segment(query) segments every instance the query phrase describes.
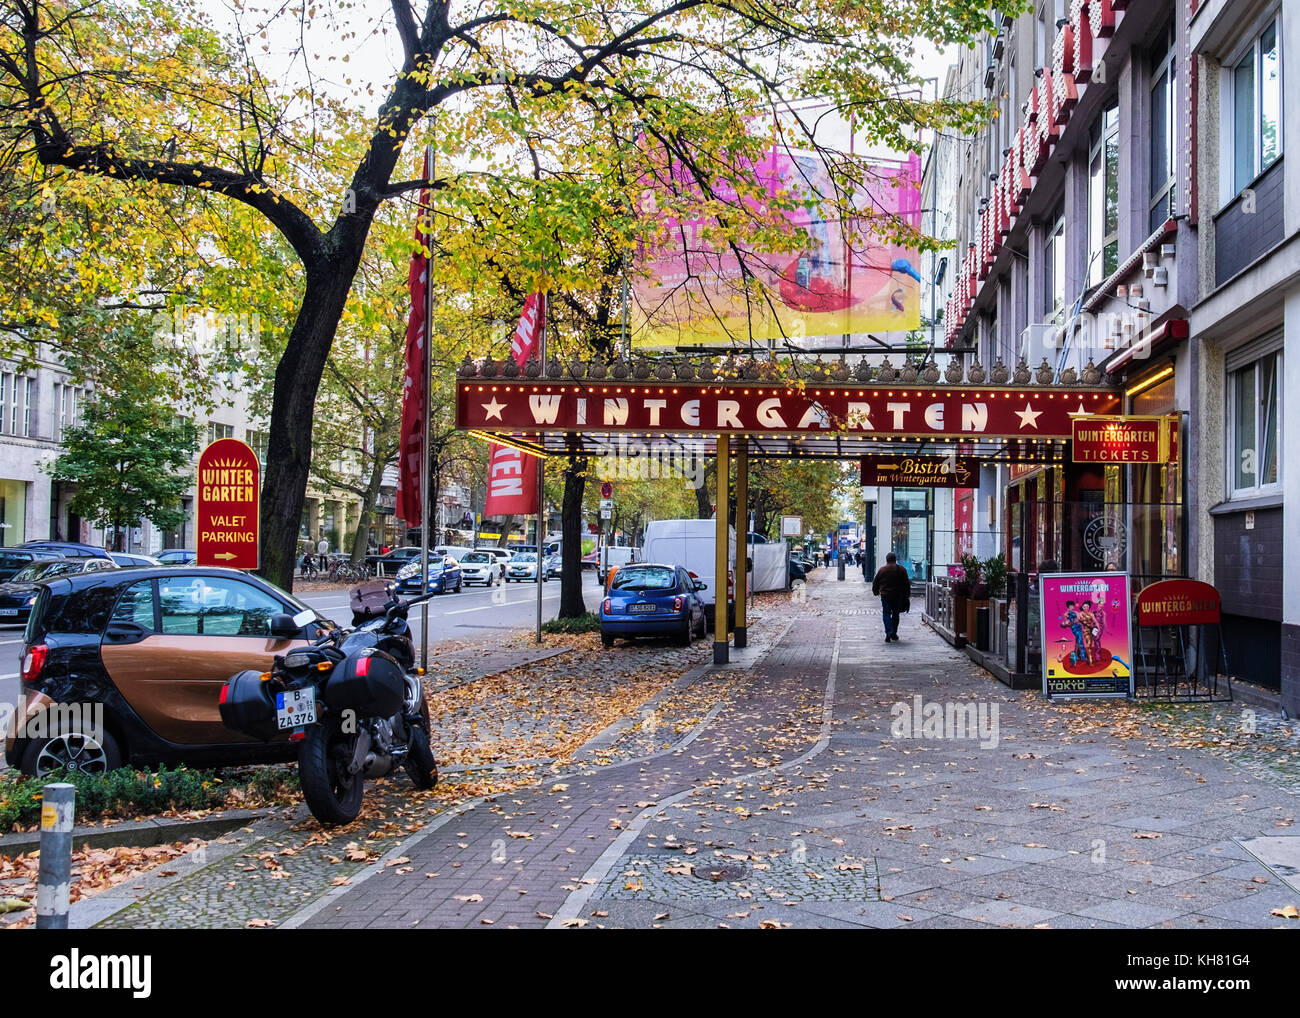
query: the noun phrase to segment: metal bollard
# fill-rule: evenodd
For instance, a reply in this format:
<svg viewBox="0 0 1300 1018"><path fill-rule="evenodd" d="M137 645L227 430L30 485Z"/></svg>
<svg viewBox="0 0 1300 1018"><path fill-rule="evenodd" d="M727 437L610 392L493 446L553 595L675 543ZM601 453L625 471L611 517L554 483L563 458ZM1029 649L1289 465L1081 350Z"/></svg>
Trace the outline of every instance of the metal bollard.
<svg viewBox="0 0 1300 1018"><path fill-rule="evenodd" d="M837 581L844 581L846 577L845 566L845 556L841 553L838 557L838 570Z"/></svg>
<svg viewBox="0 0 1300 1018"><path fill-rule="evenodd" d="M68 929L68 923L75 800L75 786L68 783L45 784L42 794L41 825L36 916L36 929Z"/></svg>

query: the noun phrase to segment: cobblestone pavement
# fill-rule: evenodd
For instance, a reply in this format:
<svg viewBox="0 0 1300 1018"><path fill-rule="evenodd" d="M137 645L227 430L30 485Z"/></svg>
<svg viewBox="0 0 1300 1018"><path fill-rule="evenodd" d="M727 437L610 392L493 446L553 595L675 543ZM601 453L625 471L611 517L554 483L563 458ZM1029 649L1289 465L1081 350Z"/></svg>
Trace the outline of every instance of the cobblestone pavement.
<svg viewBox="0 0 1300 1018"><path fill-rule="evenodd" d="M575 765L533 784L429 816L381 816L395 828L389 840L358 845L368 858L334 863L311 858L312 850L340 855L337 844L274 859L317 880L309 896L277 903L277 925L317 927L891 927L1263 927L1296 924L1274 913L1300 902L1300 894L1238 843L1268 837L1271 852L1291 835L1297 810L1292 771L1275 761L1294 752L1289 725L1254 707L1250 733L1239 733L1240 705L1164 708L1121 703L1048 704L1034 691L1011 692L929 631L915 613L903 616L899 643L884 645L879 617L861 582L814 575L806 601L772 606L789 628L764 656L735 669L697 671L690 681L668 685L624 722L605 731ZM228 857L209 883L203 906L245 919L236 891L277 884L260 844ZM163 926L177 921L162 903L185 892L161 889L108 925L141 925L152 908ZM376 800L382 811L399 808L396 800Z"/></svg>

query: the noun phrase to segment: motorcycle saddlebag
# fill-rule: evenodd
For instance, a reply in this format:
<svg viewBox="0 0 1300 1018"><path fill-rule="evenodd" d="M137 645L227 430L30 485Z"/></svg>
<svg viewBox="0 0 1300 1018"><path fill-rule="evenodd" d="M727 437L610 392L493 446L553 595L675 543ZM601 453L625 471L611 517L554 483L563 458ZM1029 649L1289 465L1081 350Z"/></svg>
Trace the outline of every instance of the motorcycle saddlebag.
<svg viewBox="0 0 1300 1018"><path fill-rule="evenodd" d="M324 690L324 700L331 711L353 710L361 717L388 717L399 712L404 704L406 684L403 670L392 657L380 651L369 649L347 659L331 673Z"/></svg>
<svg viewBox="0 0 1300 1018"><path fill-rule="evenodd" d="M259 671L247 670L235 675L223 686L219 705L222 722L228 728L263 741L271 741L278 733L275 702L266 682L261 681Z"/></svg>

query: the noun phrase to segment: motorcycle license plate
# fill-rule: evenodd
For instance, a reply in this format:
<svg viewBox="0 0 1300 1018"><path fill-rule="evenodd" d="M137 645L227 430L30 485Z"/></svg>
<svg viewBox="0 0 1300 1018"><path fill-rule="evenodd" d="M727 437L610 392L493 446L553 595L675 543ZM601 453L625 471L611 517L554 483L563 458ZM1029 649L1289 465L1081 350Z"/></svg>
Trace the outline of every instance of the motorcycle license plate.
<svg viewBox="0 0 1300 1018"><path fill-rule="evenodd" d="M629 605L628 611L634 613L653 613L656 609L656 605L652 603L634 603Z"/></svg>
<svg viewBox="0 0 1300 1018"><path fill-rule="evenodd" d="M15 608L0 608L0 616L16 616L18 610Z"/></svg>
<svg viewBox="0 0 1300 1018"><path fill-rule="evenodd" d="M296 689L276 694L277 712L277 723L279 730L290 729L315 723L317 719L315 693L315 689Z"/></svg>

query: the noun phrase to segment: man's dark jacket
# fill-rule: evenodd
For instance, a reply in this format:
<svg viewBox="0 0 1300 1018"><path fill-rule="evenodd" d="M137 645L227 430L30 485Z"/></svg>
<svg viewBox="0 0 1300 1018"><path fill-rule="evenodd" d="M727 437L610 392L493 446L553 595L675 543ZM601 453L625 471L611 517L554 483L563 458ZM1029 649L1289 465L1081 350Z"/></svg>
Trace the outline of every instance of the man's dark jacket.
<svg viewBox="0 0 1300 1018"><path fill-rule="evenodd" d="M897 563L882 566L873 578L872 589L873 595L880 595L886 599L891 608L899 609L910 595L910 578L907 570Z"/></svg>

